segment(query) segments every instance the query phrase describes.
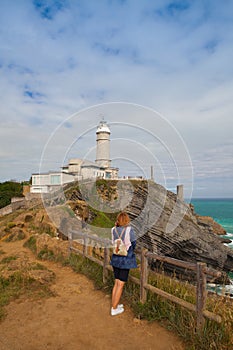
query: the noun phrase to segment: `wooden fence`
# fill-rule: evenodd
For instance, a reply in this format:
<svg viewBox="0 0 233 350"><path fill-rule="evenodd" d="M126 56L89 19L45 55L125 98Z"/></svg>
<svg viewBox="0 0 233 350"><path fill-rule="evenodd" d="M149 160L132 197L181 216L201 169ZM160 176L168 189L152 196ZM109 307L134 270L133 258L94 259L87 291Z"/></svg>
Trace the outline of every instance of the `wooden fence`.
<svg viewBox="0 0 233 350"><path fill-rule="evenodd" d="M221 324L221 317L205 309L206 303L207 291L206 286L207 280L207 276L219 277L221 276L221 272L208 268L205 263L198 262L196 264L179 260L149 252L145 249L140 249L140 279L130 275L129 279L140 286L140 302L145 303L147 299L147 292L150 291L183 307L195 313L196 313L196 326L197 330L201 330L204 325L205 318L213 320ZM148 259L156 260L167 263L171 265L184 268L186 270L190 270L196 272L196 304L193 304L186 301L155 287L148 283L148 276L149 272L148 263ZM69 249L95 262L103 267L103 282L105 283L107 279L108 273L112 268L110 264L110 240L100 238L96 236L70 231L68 235L69 241ZM104 249L102 260L95 257L88 253L88 247L92 241L96 244L99 245ZM78 242L82 249L75 248L73 244L74 240Z"/></svg>

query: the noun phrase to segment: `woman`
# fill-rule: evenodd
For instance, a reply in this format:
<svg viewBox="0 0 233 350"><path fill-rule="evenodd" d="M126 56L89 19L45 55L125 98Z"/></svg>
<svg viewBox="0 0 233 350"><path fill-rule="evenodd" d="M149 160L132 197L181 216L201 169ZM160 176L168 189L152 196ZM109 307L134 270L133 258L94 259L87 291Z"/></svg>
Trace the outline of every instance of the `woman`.
<svg viewBox="0 0 233 350"><path fill-rule="evenodd" d="M127 213L122 212L117 216L116 226L112 228L111 232L112 234L112 241L113 243L120 238L124 243L127 249L126 256L123 256L115 254L112 255L111 263L114 272L115 282L112 293L112 300L111 315L114 316L124 312L124 308L122 304L119 304L125 282L127 282L130 268L137 268L135 253L134 255L134 250L136 246L136 239L135 234L133 229L130 225L130 219Z"/></svg>

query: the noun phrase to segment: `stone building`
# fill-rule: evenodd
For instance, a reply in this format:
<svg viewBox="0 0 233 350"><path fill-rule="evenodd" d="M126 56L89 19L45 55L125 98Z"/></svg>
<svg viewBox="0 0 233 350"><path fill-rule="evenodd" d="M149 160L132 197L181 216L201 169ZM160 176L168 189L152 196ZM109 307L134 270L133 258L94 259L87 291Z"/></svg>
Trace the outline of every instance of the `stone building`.
<svg viewBox="0 0 233 350"><path fill-rule="evenodd" d="M81 180L97 178L112 179L118 179L118 168L111 167L110 152L110 135L111 133L109 127L105 121L101 120L97 128L96 133L96 158L95 162L78 158L74 158L69 160L68 164L62 167L60 171L51 172L43 173L38 173L32 174L32 184L30 190L31 193L47 193L52 191L60 186L73 181L77 181Z"/></svg>

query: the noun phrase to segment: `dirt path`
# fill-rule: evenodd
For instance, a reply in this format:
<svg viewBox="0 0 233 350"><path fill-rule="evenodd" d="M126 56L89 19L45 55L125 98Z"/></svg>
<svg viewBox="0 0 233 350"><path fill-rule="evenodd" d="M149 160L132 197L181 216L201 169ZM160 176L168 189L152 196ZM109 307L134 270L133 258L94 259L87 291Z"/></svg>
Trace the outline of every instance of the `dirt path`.
<svg viewBox="0 0 233 350"><path fill-rule="evenodd" d="M75 273L68 267L62 267L58 264L46 261L40 262L56 274L56 279L51 288L56 293L55 297L35 301L20 299L10 303L7 307L7 317L0 325L0 350L69 350L96 349L107 350L112 349L169 350L184 350L184 346L178 338L155 322L151 323L135 319L130 309L125 304L125 313L114 317L110 316L110 297L102 292L94 289L93 283L84 276ZM5 252L4 256L22 253L31 261L37 261L32 253L22 246L22 242L6 243L1 242L0 248Z"/></svg>

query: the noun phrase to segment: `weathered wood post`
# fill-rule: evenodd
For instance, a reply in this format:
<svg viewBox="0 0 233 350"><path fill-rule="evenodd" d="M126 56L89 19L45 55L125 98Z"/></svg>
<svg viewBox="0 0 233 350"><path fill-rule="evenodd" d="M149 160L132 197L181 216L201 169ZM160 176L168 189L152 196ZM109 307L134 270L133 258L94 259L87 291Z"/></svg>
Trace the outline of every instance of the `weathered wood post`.
<svg viewBox="0 0 233 350"><path fill-rule="evenodd" d="M88 238L85 236L84 235L83 242L83 255L86 256L87 256L87 244Z"/></svg>
<svg viewBox="0 0 233 350"><path fill-rule="evenodd" d="M205 309L207 291L206 290L206 273L205 275L206 264L204 263L198 262L197 265L197 280L196 299L196 313L197 317L196 324L197 330L198 332L202 330L204 325L204 317L203 312Z"/></svg>
<svg viewBox="0 0 233 350"><path fill-rule="evenodd" d="M105 246L104 249L104 255L103 270L103 283L105 284L107 280L108 276L108 268L107 268L109 261L109 248Z"/></svg>
<svg viewBox="0 0 233 350"><path fill-rule="evenodd" d="M148 279L148 261L146 256L147 250L148 249L143 248L141 252L141 266L140 283L140 301L141 303L145 303L147 299L147 289L144 287L146 283L147 285Z"/></svg>
<svg viewBox="0 0 233 350"><path fill-rule="evenodd" d="M73 237L72 231L68 231L68 237L69 245L68 250L69 250L68 254L70 255L71 251L72 251L72 247Z"/></svg>

